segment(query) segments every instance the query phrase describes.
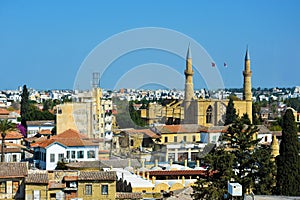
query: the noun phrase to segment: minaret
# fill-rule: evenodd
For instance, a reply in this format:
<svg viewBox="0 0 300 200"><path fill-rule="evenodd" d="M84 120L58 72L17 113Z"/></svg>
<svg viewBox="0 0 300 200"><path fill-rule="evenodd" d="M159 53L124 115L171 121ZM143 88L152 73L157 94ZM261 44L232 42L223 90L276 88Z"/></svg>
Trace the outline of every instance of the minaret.
<svg viewBox="0 0 300 200"><path fill-rule="evenodd" d="M194 95L193 82L193 76L194 72L192 68L192 57L190 47L188 47L186 59L186 68L184 72L185 76L185 88L184 107L184 122L187 123L193 123L193 110L191 105L193 100Z"/></svg>
<svg viewBox="0 0 300 200"><path fill-rule="evenodd" d="M246 101L246 111L251 122L252 122L252 93L251 91L252 87L251 80L252 72L250 68L250 58L249 54L248 47L247 48L245 58L245 67L243 72L244 80L244 87L243 96L243 100Z"/></svg>

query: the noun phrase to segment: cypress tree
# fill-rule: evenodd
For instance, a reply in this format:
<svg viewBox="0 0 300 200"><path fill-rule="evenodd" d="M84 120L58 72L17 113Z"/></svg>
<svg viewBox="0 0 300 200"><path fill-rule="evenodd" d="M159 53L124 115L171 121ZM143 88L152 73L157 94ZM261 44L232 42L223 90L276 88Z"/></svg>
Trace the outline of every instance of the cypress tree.
<svg viewBox="0 0 300 200"><path fill-rule="evenodd" d="M28 120L29 108L29 93L25 84L23 87L23 90L21 96L22 100L21 98L21 123L26 130L27 133L27 125L26 121Z"/></svg>
<svg viewBox="0 0 300 200"><path fill-rule="evenodd" d="M232 97L230 97L228 105L226 109L226 113L225 124L226 125L233 123L236 119L237 117L236 112L236 108L235 110L234 105Z"/></svg>
<svg viewBox="0 0 300 200"><path fill-rule="evenodd" d="M297 129L292 109L287 109L287 110L283 117L283 121L282 140L280 144L280 155L276 159L277 169L276 186L276 190L279 195L300 196L300 163L299 148L299 144L297 136Z"/></svg>

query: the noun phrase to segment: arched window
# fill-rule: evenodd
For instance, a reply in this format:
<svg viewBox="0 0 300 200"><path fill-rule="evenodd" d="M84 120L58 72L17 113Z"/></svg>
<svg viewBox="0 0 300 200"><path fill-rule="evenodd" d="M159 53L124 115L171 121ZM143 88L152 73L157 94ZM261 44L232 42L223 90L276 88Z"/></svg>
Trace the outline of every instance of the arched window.
<svg viewBox="0 0 300 200"><path fill-rule="evenodd" d="M208 107L206 111L206 123L212 123L212 106L211 105L209 106Z"/></svg>

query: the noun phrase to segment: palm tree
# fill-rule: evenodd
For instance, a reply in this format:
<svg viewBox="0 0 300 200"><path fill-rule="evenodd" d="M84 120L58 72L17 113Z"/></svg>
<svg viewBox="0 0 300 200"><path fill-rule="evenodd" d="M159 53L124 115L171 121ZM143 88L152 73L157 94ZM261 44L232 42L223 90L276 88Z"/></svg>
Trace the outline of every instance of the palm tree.
<svg viewBox="0 0 300 200"><path fill-rule="evenodd" d="M5 120L0 120L0 131L2 139L1 158L1 162L4 162L4 147L5 139L7 132L11 131L16 130L16 125L10 121L7 120L9 119L3 119Z"/></svg>

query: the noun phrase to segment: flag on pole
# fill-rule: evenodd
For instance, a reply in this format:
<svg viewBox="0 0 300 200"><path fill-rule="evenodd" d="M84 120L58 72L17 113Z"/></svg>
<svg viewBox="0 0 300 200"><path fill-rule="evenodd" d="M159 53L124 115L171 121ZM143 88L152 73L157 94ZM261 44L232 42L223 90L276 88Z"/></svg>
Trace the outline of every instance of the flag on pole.
<svg viewBox="0 0 300 200"><path fill-rule="evenodd" d="M212 67L215 67L215 63L213 62L211 63Z"/></svg>

